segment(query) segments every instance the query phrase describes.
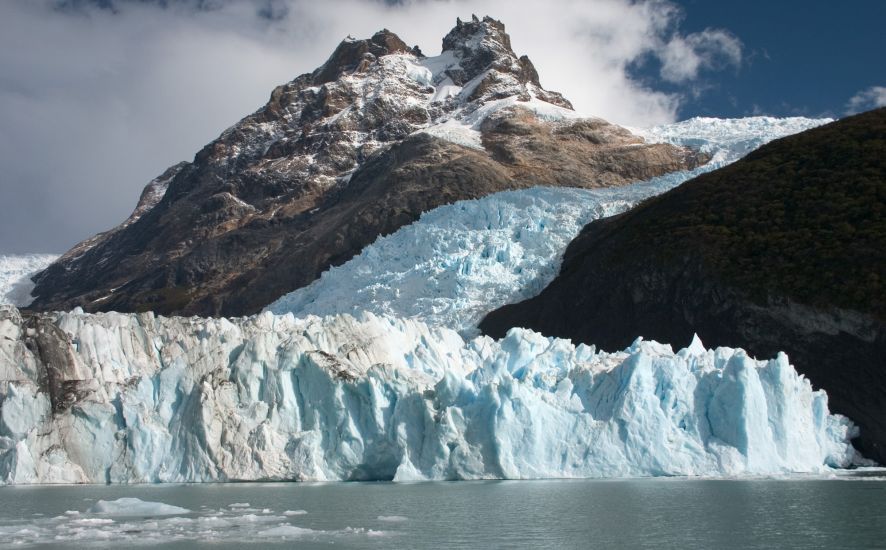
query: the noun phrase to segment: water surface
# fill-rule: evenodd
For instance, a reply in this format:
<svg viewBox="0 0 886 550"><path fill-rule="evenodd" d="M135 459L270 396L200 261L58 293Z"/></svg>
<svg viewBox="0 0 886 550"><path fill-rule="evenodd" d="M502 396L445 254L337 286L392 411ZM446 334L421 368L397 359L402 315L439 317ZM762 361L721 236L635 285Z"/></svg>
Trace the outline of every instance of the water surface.
<svg viewBox="0 0 886 550"><path fill-rule="evenodd" d="M121 486L0 487L0 548L45 545L67 548L85 547L156 546L164 548L424 548L611 548L886 548L886 479L882 473L824 478L737 480L674 479L393 483L139 485ZM186 508L191 512L152 517L102 514L88 511L100 500L109 501L128 497Z"/></svg>

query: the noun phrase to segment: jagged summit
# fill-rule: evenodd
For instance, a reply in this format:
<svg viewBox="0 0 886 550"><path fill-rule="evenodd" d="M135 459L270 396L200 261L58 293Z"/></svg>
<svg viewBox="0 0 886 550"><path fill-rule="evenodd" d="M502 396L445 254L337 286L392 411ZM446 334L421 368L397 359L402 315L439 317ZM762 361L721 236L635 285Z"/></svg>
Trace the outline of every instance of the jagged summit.
<svg viewBox="0 0 886 550"><path fill-rule="evenodd" d="M321 85L325 83L335 81L347 72L365 72L371 63L375 62L377 58L387 55L399 53L408 53L419 57L423 57L418 46L410 48L394 33L384 28L368 39L356 39L348 37L341 42L327 61L313 73L315 85Z"/></svg>
<svg viewBox="0 0 886 550"><path fill-rule="evenodd" d="M274 89L267 104L228 129L195 155L193 162L180 164L152 184L135 216L118 227L82 242L36 278L33 308L139 311L151 310L167 314L239 315L257 312L282 295L310 283L330 266L341 264L376 239L416 220L424 211L458 200L484 196L498 191L540 185L595 187L620 185L697 165L704 158L677 146L647 144L626 130L595 118L580 118L560 94L543 89L529 59L516 57L502 23L488 17L459 23L444 39L444 52L428 58L386 29L367 39L345 38L322 66Z"/></svg>
<svg viewBox="0 0 886 550"><path fill-rule="evenodd" d="M457 18L457 24L443 39L441 58L454 57L458 62L440 72L440 79L448 78L454 85L468 87L473 83L473 91L467 99L498 99L515 95L526 102L532 97L572 110L572 104L560 94L542 89L537 71L527 56L518 57L511 45L510 37L505 31L505 24L486 15L481 21L474 15L469 23Z"/></svg>
<svg viewBox="0 0 886 550"><path fill-rule="evenodd" d="M505 26L502 22L487 16L481 20L474 16L472 22L463 22L458 18L456 26L443 39L443 53L451 52L459 58L461 71L451 71L447 73L457 84L463 84L486 70L492 69L505 73L510 73L520 76L522 83L531 83L540 87L537 72L526 55L518 58L511 45L510 37L505 31Z"/></svg>

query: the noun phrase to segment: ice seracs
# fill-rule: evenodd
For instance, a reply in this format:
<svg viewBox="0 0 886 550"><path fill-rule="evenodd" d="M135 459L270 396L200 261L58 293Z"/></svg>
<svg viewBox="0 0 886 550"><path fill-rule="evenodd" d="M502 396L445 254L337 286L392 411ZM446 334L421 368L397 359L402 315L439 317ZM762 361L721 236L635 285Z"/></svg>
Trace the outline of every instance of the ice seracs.
<svg viewBox="0 0 886 550"><path fill-rule="evenodd" d="M827 398L793 370L784 354L768 361L756 361L737 349L706 350L699 341L675 354L669 346L640 340L625 351L609 354L516 328L498 342L486 337L465 341L456 331L415 321L364 313L323 318L263 315L238 319L164 318L146 314L84 314L78 311L23 318L14 307L0 308L0 477L5 483L156 482L259 480L393 480L771 474L820 471L850 465L856 456L849 442L854 430L848 419L828 413Z"/></svg>
<svg viewBox="0 0 886 550"><path fill-rule="evenodd" d="M4 255L0 254L0 305L5 304L15 305L20 307L27 306L32 300L31 292L34 287L31 277L45 268L59 257L58 255L42 254Z"/></svg>
<svg viewBox="0 0 886 550"><path fill-rule="evenodd" d="M826 123L821 119L755 117L748 119L696 119L640 131L649 140L697 147L713 157L710 163L695 170L676 172L629 186L600 189L539 188L503 192L475 200L458 202L425 213L420 220L374 242L349 262L324 272L320 279L275 301L267 309L275 313L326 315L364 310L386 315L413 318L460 331L465 337L477 334L476 327L485 314L501 306L535 296L556 277L563 251L584 225L597 218L617 214L647 198L669 190L696 175L731 163L763 143ZM474 122L514 102L506 98L486 105L468 116L426 129L450 140L480 147L480 133ZM576 114L550 103L535 106L553 121Z"/></svg>

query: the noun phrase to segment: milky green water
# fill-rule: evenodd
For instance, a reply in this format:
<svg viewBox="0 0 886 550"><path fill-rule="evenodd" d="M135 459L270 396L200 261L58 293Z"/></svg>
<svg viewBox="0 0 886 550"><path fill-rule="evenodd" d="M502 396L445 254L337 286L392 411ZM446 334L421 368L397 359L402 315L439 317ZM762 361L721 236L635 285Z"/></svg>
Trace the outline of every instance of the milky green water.
<svg viewBox="0 0 886 550"><path fill-rule="evenodd" d="M432 483L228 484L125 486L0 487L0 547L47 546L62 548L90 547L233 548L687 548L886 548L886 478L882 472L829 479L747 480L650 479L602 481L511 481ZM167 516L101 514L88 512L100 500L113 501L123 496L190 509Z"/></svg>

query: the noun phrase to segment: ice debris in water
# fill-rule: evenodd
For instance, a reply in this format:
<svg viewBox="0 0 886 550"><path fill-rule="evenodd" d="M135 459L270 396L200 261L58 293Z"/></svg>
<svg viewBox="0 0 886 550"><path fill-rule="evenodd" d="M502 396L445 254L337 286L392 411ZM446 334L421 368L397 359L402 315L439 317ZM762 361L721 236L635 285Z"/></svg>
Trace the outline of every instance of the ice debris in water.
<svg viewBox="0 0 886 550"><path fill-rule="evenodd" d="M118 516L164 516L186 514L190 512L188 509L159 502L144 501L140 499L131 497L124 497L112 501L98 500L89 510L90 513Z"/></svg>
<svg viewBox="0 0 886 550"><path fill-rule="evenodd" d="M112 542L115 549L127 544L148 547L170 544L196 543L205 544L221 543L226 544L238 543L266 545L282 541L305 540L327 544L343 543L348 546L359 545L360 541L368 537L387 536L395 532L374 530L364 527L348 527L324 530L306 528L292 523L295 519L280 515L257 515L238 509L212 509L195 512L157 502L152 503L133 498L109 502L124 513L110 515L104 512L91 510L87 512L47 518L7 518L0 525L0 548L51 544L61 547L104 545ZM165 507L182 510L182 513L160 514L157 510L167 511ZM145 513L151 510L145 505L151 505L155 513ZM120 505L120 501L134 501Z"/></svg>
<svg viewBox="0 0 886 550"><path fill-rule="evenodd" d="M387 516L381 515L376 518L380 521L387 522L403 522L408 521L408 518L404 516L394 515Z"/></svg>
<svg viewBox="0 0 886 550"><path fill-rule="evenodd" d="M820 471L850 465L856 456L848 440L855 431L848 419L828 413L826 395L796 373L783 353L768 361L756 361L742 351L728 348L705 349L699 340L675 354L669 346L640 340L624 351L610 354L517 328L499 342L483 336L466 342L456 331L415 321L364 313L323 318L264 315L238 319L163 318L151 315L55 313L51 319L66 335L51 343L52 331L45 331L43 345L60 347L53 373L63 394L40 382L46 367L24 342L28 332L17 309L0 306L0 443L0 480L7 483L131 482L182 482L248 480L393 480L767 474Z"/></svg>
<svg viewBox="0 0 886 550"><path fill-rule="evenodd" d="M564 249L589 221L623 212L643 199L660 194L697 175L732 162L770 140L795 133L829 122L822 119L756 117L736 120L698 119L637 131L649 141L662 141L699 148L712 156L712 162L696 170L677 172L625 187L599 189L538 188L498 193L478 200L462 201L427 212L416 222L378 240L347 263L330 269L312 284L281 297L266 309L275 313L329 315L364 310L386 315L413 318L460 331L465 336L476 336L478 323L488 311L535 296L556 277ZM464 126L451 120L434 131L452 133Z"/></svg>

